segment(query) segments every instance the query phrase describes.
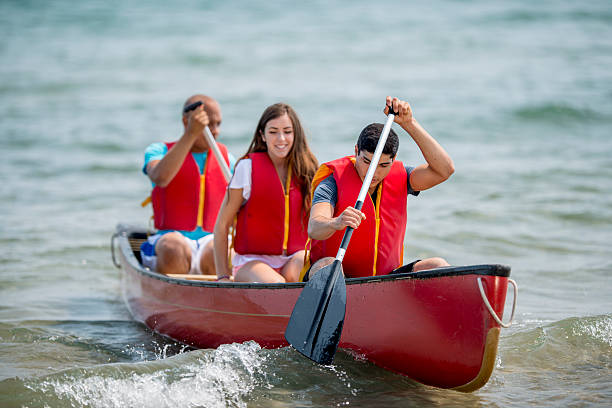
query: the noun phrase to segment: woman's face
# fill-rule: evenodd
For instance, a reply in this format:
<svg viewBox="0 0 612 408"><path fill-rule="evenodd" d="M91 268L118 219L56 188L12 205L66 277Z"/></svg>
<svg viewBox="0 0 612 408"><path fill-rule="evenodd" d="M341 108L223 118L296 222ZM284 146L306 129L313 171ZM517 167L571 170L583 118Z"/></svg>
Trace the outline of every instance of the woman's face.
<svg viewBox="0 0 612 408"><path fill-rule="evenodd" d="M286 159L293 145L294 139L294 135L292 121L286 113L285 114L267 122L262 137L267 146L268 153L272 159Z"/></svg>

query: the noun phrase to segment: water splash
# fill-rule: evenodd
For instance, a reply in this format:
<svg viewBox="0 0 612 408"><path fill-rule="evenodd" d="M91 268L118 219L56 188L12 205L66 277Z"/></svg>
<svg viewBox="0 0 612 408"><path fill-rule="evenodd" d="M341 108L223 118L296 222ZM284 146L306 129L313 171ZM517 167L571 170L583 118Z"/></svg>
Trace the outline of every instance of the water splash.
<svg viewBox="0 0 612 408"><path fill-rule="evenodd" d="M612 345L612 314L578 318L571 318L535 327L513 334L505 339L500 348L501 362L499 366L510 371L517 371L537 369L542 372L555 370L562 366L578 369L588 367L605 367L612 368L612 356L610 352Z"/></svg>
<svg viewBox="0 0 612 408"><path fill-rule="evenodd" d="M134 364L113 364L86 369L71 370L36 381L28 381L25 386L38 394L43 394L46 404L52 395L60 402L74 406L107 407L244 407L249 395L255 387L268 387L265 374L261 368L266 360L265 355L259 354L260 346L252 341L242 344L224 345L215 350L199 350L156 361ZM160 358L166 350L160 349Z"/></svg>
<svg viewBox="0 0 612 408"><path fill-rule="evenodd" d="M574 338L584 339L582 338L588 339L588 342L603 343L612 348L612 315L607 315L602 317L590 317L572 320L568 328Z"/></svg>

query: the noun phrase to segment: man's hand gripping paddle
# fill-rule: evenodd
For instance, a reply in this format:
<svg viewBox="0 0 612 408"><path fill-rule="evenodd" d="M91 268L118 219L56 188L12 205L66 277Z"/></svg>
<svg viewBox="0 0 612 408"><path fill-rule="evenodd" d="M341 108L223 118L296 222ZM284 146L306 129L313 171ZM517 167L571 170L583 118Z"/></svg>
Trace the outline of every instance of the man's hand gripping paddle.
<svg viewBox="0 0 612 408"><path fill-rule="evenodd" d="M339 250L333 263L321 269L312 276L302 291L295 305L285 332L285 338L296 350L312 360L320 364L328 364L332 362L338 346L345 318L346 304L346 287L341 265L353 231L352 227L347 227L344 234ZM381 135L369 166L355 205L356 210L361 210L364 200L369 188L396 114L389 105L389 113Z"/></svg>
<svg viewBox="0 0 612 408"><path fill-rule="evenodd" d="M206 126L204 130L204 135L206 139L208 144L221 168L223 175L228 184L231 178L231 173L229 168L222 155L212 134L208 126ZM185 107L183 111L185 114L190 111L194 110L204 103L200 101L197 101Z"/></svg>

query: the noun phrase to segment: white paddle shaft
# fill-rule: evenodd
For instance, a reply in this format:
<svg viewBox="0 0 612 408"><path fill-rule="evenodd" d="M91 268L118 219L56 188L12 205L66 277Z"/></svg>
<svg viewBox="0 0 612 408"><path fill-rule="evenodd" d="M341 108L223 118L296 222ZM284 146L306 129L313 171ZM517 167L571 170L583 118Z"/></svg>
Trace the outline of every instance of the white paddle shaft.
<svg viewBox="0 0 612 408"><path fill-rule="evenodd" d="M368 191L374 174L381 156L393 122L395 115L391 113L389 113L376 148L372 158L365 177L357 200L359 202L363 202Z"/></svg>
<svg viewBox="0 0 612 408"><path fill-rule="evenodd" d="M231 177L231 173L229 168L226 162L219 149L215 140L210 131L208 126L206 126L204 132L205 137L210 148L213 152L220 166L224 176L227 182L229 183Z"/></svg>
<svg viewBox="0 0 612 408"><path fill-rule="evenodd" d="M374 174L381 156L393 122L395 117L390 108L390 110L385 124L373 155L361 188L355 207L357 210L361 210L366 195L368 191ZM348 244L352 235L353 229L352 227L347 227L344 234L338 251L335 259L341 263L345 255Z"/></svg>

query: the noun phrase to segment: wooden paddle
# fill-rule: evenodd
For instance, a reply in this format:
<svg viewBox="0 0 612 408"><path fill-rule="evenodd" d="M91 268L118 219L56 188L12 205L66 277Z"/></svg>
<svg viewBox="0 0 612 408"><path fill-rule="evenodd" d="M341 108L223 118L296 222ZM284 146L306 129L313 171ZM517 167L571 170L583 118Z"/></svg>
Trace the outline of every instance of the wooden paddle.
<svg viewBox="0 0 612 408"><path fill-rule="evenodd" d="M226 180L229 184L231 178L231 174L230 170L217 145L216 141L213 136L208 126L206 126L204 130L204 135L210 148L215 156L217 161L219 164ZM197 108L204 103L201 101L197 101L185 107L183 112L186 113Z"/></svg>
<svg viewBox="0 0 612 408"><path fill-rule="evenodd" d="M312 276L302 291L294 307L285 332L285 338L296 350L312 360L320 364L328 364L332 362L338 346L344 322L346 307L346 288L341 265L353 231L352 227L347 227L335 259L332 264L321 269ZM356 210L361 210L366 195L384 147L396 113L389 106L389 113L381 135L369 166L355 205Z"/></svg>

